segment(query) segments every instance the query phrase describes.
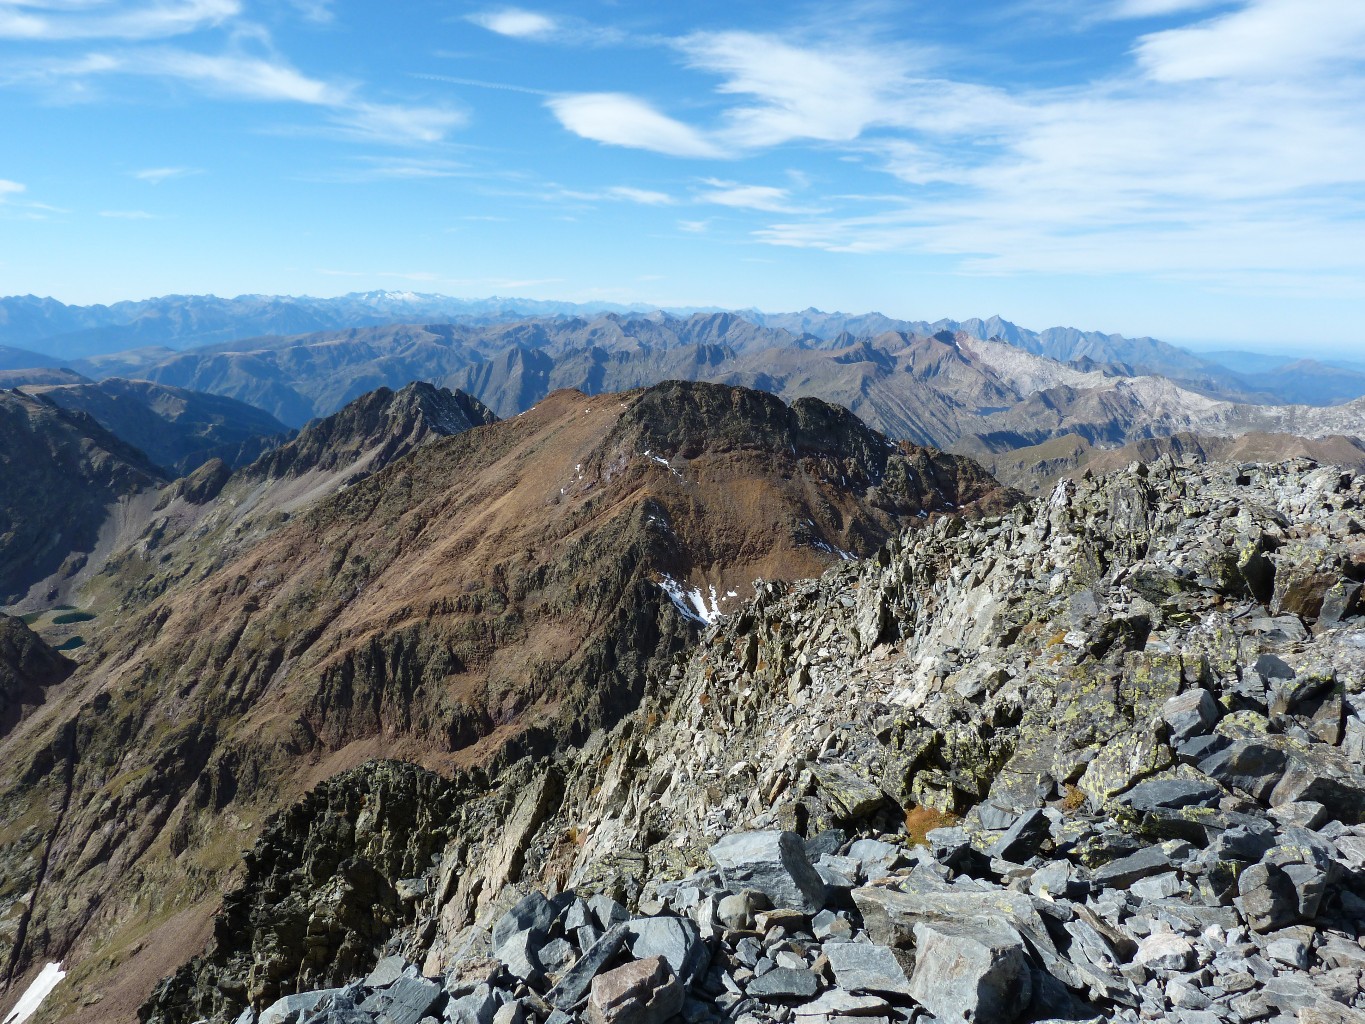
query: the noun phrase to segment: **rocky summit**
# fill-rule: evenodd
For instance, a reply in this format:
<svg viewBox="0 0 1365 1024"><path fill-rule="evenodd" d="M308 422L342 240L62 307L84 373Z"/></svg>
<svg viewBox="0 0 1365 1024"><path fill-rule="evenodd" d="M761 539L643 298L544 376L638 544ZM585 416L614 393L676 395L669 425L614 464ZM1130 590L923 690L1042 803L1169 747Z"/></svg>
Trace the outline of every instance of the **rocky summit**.
<svg viewBox="0 0 1365 1024"><path fill-rule="evenodd" d="M431 772L393 761L368 762L329 780L267 825L216 921L210 947L163 982L138 1013L142 1022L592 1024L1010 1021L1353 1022L1365 1019L1365 608L1365 477L1304 461L1258 466L1160 461L1057 486L1050 496L974 521L948 516L893 538L873 555L798 584L758 583L755 596L712 627L688 656L648 684L639 709L574 749L518 760L500 771Z"/></svg>
<svg viewBox="0 0 1365 1024"><path fill-rule="evenodd" d="M557 804L540 788L522 804L512 781L543 757L582 744L634 711L648 687L679 669L707 625L742 607L755 579L812 577L832 564L870 555L905 528L929 529L938 518L995 514L1020 500L970 460L887 440L838 407L716 385L673 382L626 394L556 393L525 414L497 423L472 400L423 385L356 403L229 477L199 472L163 490L150 529L93 581L103 603L72 675L31 703L0 747L0 900L10 927L0 933L0 951L15 985L49 961L69 962L71 972L53 998L96 1019L127 1020L155 983L220 933L212 915L234 883L302 869L317 882L390 851L395 859L326 890L289 886L291 905L249 927L280 947L279 957L224 999L290 992L321 973L294 962L294 949L331 907L346 918L312 956L330 971L362 966L373 947L406 921L410 904L384 889L384 878L417 878L449 841L492 833L484 824L457 824L466 806L533 830ZM381 755L462 780L414 783L401 771L357 799L346 773ZM470 879L473 905L496 896L495 878L520 878L522 853L511 851L502 867ZM314 811L292 817L285 836L272 836L263 823L311 791ZM363 835L337 845L356 815L378 823L400 813L375 846ZM242 864L240 852L265 835L275 851ZM394 836L420 827L424 853ZM371 922L348 939L354 909ZM247 899L232 920L259 919ZM481 802L494 791L513 800L506 806Z"/></svg>

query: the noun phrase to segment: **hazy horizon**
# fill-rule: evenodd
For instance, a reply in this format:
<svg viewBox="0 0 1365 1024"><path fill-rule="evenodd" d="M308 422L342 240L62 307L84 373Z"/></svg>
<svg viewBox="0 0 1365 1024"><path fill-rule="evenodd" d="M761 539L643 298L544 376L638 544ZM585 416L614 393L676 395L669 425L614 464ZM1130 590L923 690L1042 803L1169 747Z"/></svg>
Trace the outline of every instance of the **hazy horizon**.
<svg viewBox="0 0 1365 1024"><path fill-rule="evenodd" d="M870 0L852 5L702 2L678 7L599 0L554 0L522 6L421 0L386 9L322 0L83 0L78 4L2 1L0 5L0 105L17 145L0 162L0 291L49 294L76 305L163 294L316 294L387 288L678 307L874 310L907 320L998 314L1027 326L1057 324L1229 348L1286 347L1365 355L1365 4L1338 0L995 0L977 5Z"/></svg>

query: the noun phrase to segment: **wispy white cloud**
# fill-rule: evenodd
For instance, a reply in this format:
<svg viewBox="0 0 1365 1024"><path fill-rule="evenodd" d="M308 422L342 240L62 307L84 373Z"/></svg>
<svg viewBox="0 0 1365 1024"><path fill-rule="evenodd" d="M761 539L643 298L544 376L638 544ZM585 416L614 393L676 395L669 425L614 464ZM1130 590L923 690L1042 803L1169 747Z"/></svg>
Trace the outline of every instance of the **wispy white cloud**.
<svg viewBox="0 0 1365 1024"><path fill-rule="evenodd" d="M655 190L643 189L627 186L614 186L607 189L606 193L609 197L644 205L672 205L677 201L669 194Z"/></svg>
<svg viewBox="0 0 1365 1024"><path fill-rule="evenodd" d="M37 86L112 76L159 78L183 82L210 96L236 100L298 104L324 109L333 134L370 141L404 144L435 143L468 120L464 112L447 106L376 103L364 98L355 84L313 77L279 57L229 53L208 53L171 46L153 46L86 54L80 57L45 60L14 68L0 81Z"/></svg>
<svg viewBox="0 0 1365 1024"><path fill-rule="evenodd" d="M27 40L82 40L99 39L144 40L172 37L220 25L240 14L242 9L241 0L159 0L147 3L104 2L93 0L87 3L0 2L0 38Z"/></svg>
<svg viewBox="0 0 1365 1024"><path fill-rule="evenodd" d="M774 34L734 31L692 34L677 43L690 67L721 76L718 93L746 98L748 102L728 109L717 134L731 145L747 148L769 147L797 139L846 142L856 138L870 126L899 118L896 102L903 94L912 52L886 52L863 45L797 46Z"/></svg>
<svg viewBox="0 0 1365 1024"><path fill-rule="evenodd" d="M585 138L609 144L642 149L679 157L719 159L728 155L726 151L695 129L662 113L643 100L623 93L583 93L554 97L546 104L565 128Z"/></svg>
<svg viewBox="0 0 1365 1024"><path fill-rule="evenodd" d="M771 186L747 185L716 179L705 179L705 184L711 187L696 196L699 201L735 208L772 212L794 212L789 190Z"/></svg>
<svg viewBox="0 0 1365 1024"><path fill-rule="evenodd" d="M140 181L153 185L158 185L169 180L203 173L201 169L179 166L142 169L132 173L132 177Z"/></svg>
<svg viewBox="0 0 1365 1024"><path fill-rule="evenodd" d="M46 220L50 214L60 214L69 212L57 207L25 198L28 189L24 184L6 179L0 179L0 218L12 220Z"/></svg>
<svg viewBox="0 0 1365 1024"><path fill-rule="evenodd" d="M1132 19L1158 17L1188 13L1228 5L1232 0L1118 0L1107 13L1111 18Z"/></svg>
<svg viewBox="0 0 1365 1024"><path fill-rule="evenodd" d="M701 125L675 120L631 95L605 94L560 99L551 105L566 128L600 142L685 157L736 158L805 141L888 173L902 184L901 194L828 196L815 208L795 206L792 189L809 190L795 178L791 188L710 180L694 200L784 217L755 230L760 242L852 252L915 252L950 256L962 268L979 273L1145 273L1209 279L1209 267L1221 267L1219 280L1303 285L1305 267L1325 283L1365 275L1365 253L1357 242L1365 226L1365 5L1356 0L1121 0L1109 8L1110 16L1184 18L1183 26L1134 37L1131 62L1104 77L1063 87L991 85L944 73L923 54L893 43L772 37L743 32L695 33L674 44L687 67L716 77L713 96L732 101ZM703 230L704 221L679 223L679 230Z"/></svg>
<svg viewBox="0 0 1365 1024"><path fill-rule="evenodd" d="M626 41L626 34L614 27L595 25L581 18L563 15L552 15L517 7L498 7L466 15L466 20L487 30L510 38L541 43L552 42L559 44L594 47L618 44Z"/></svg>
<svg viewBox="0 0 1365 1024"><path fill-rule="evenodd" d="M327 24L332 22L335 17L332 0L288 0L289 4L307 21L317 24Z"/></svg>
<svg viewBox="0 0 1365 1024"><path fill-rule="evenodd" d="M1333 65L1359 62L1365 54L1365 4L1355 0L1255 0L1236 10L1197 24L1151 34L1140 39L1135 52L1139 64L1150 77L1163 82L1186 82L1210 79L1276 81L1301 77L1317 79L1329 74Z"/></svg>
<svg viewBox="0 0 1365 1024"><path fill-rule="evenodd" d="M550 37L558 30L559 24L555 19L547 15L514 7L497 9L474 13L468 16L468 20L477 25L495 33L516 38L533 39L541 39Z"/></svg>

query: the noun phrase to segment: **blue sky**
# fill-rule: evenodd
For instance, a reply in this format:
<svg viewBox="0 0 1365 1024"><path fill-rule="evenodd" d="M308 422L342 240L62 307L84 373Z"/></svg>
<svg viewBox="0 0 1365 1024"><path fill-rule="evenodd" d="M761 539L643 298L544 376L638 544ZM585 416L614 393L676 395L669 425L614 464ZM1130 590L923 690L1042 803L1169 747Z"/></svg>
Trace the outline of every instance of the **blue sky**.
<svg viewBox="0 0 1365 1024"><path fill-rule="evenodd" d="M998 314L1030 327L1066 324L1189 342L1365 353L1365 3L1360 0L1045 0L667 4L600 0L507 6L415 0L392 4L313 0L0 0L0 293L45 293L69 302L109 301L175 292L333 294L372 288L780 310L813 306L927 319Z"/></svg>

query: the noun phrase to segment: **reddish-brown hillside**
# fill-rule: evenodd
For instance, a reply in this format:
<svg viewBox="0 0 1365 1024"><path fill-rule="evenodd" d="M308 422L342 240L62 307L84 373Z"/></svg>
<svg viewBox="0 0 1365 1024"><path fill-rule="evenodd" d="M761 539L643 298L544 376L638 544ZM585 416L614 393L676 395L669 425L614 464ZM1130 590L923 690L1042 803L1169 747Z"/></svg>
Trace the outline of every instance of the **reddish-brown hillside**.
<svg viewBox="0 0 1365 1024"><path fill-rule="evenodd" d="M382 753L438 768L487 765L575 740L632 709L648 676L667 674L704 619L737 605L755 578L812 576L843 555L868 555L902 526L939 512L998 507L1014 498L970 460L888 442L844 410L812 399L788 406L769 394L715 385L673 382L618 396L557 392L523 415L435 441L297 516L231 562L202 578L186 579L100 638L61 696L24 720L0 747L0 800L8 820L31 822L26 841L43 873L33 878L0 821L0 899L11 899L11 962L18 970L45 957L69 961L74 992L110 991L153 966L162 974L195 950L131 936L208 913L237 855L267 815L325 777ZM123 1019L116 1008L147 995L128 988L101 1019Z"/></svg>

